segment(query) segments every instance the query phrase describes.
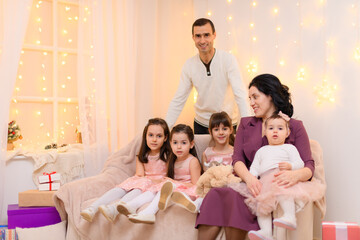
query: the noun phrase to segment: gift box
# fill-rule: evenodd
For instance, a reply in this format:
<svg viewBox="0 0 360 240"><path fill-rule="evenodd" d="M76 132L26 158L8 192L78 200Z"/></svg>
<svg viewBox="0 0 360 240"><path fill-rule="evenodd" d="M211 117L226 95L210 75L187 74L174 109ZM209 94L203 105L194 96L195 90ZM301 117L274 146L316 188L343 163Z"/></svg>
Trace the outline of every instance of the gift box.
<svg viewBox="0 0 360 240"><path fill-rule="evenodd" d="M38 175L38 180L40 184L43 183L60 182L60 174L55 172L51 172L53 173L43 173L43 175L39 176Z"/></svg>
<svg viewBox="0 0 360 240"><path fill-rule="evenodd" d="M51 191L58 190L60 187L60 183L56 182L52 182L48 183L43 183L38 185L38 187L39 191Z"/></svg>
<svg viewBox="0 0 360 240"><path fill-rule="evenodd" d="M8 217L8 228L13 229L17 227L24 228L29 228L45 226L55 224L61 222L60 216L55 207L19 207L18 204L12 204L8 206L8 211L7 209Z"/></svg>
<svg viewBox="0 0 360 240"><path fill-rule="evenodd" d="M359 240L360 238L360 227L357 223L351 222L322 222L322 239L325 240Z"/></svg>
<svg viewBox="0 0 360 240"><path fill-rule="evenodd" d="M31 190L27 190L29 191L19 192L18 197L19 206L22 207L41 206L54 206L53 196L55 192L56 191L47 191Z"/></svg>

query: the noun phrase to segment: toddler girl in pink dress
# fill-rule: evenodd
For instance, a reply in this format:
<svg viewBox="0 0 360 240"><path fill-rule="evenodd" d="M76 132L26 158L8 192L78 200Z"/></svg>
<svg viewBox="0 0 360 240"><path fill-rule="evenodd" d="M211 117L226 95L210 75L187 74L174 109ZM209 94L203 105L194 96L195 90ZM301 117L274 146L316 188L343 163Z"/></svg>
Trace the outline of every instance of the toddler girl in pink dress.
<svg viewBox="0 0 360 240"><path fill-rule="evenodd" d="M260 178L262 185L261 190L258 196L254 197L248 190L245 183L236 184L231 187L247 198L245 202L253 213L256 214L260 230L256 231L251 231L247 234L251 240L267 239L268 240L272 239L272 219L271 212L275 210L278 203L284 212L282 217L273 220L274 225L292 230L296 230L296 219L295 215L297 202L306 203L309 201L314 201L322 197L325 190L323 185L318 181L300 182L290 187L279 186L279 184L273 181L280 171L293 170L304 168L304 164L296 147L290 144L285 144L285 139L290 135L289 122L290 118L281 112L278 114L274 114L265 121L265 135L269 144L262 147L256 152L254 159L249 171L255 176Z"/></svg>
<svg viewBox="0 0 360 240"><path fill-rule="evenodd" d="M116 218L119 212L124 213L122 205L127 205L125 215L135 213L138 208L146 203L150 202L154 199L156 192L150 190L152 186L158 184L166 175L167 167L166 163L170 152L171 151L169 141L169 129L166 122L162 119L158 118L154 118L149 120L143 131L141 147L136 160L136 171L135 176L129 178L119 185L104 194L87 208L81 211L81 216L90 223L99 209L103 215L110 221L113 222ZM113 203L114 201L120 199L120 201Z"/></svg>

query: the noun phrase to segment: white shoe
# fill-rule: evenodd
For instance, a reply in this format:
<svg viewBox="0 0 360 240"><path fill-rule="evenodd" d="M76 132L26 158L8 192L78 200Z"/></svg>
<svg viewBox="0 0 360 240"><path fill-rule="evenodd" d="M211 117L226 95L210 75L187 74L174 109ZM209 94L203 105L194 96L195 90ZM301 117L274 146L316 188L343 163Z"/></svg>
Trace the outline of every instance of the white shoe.
<svg viewBox="0 0 360 240"><path fill-rule="evenodd" d="M106 218L108 220L111 222L114 222L119 213L116 208L116 206L112 204L113 205L101 205L99 208L100 211Z"/></svg>
<svg viewBox="0 0 360 240"><path fill-rule="evenodd" d="M155 223L155 215L153 214L146 214L142 215L136 214L132 214L128 216L129 220L134 223L142 223L151 224Z"/></svg>
<svg viewBox="0 0 360 240"><path fill-rule="evenodd" d="M93 207L89 207L87 208L83 210L82 210L80 214L82 218L89 222L92 222L93 218L97 212L97 211L98 210Z"/></svg>
<svg viewBox="0 0 360 240"><path fill-rule="evenodd" d="M176 186L171 182L167 182L165 183L164 183L161 189L159 202L158 205L159 210L165 210L167 207L171 196Z"/></svg>
<svg viewBox="0 0 360 240"><path fill-rule="evenodd" d="M196 213L198 212L197 209L196 205L194 203L185 193L179 192L173 192L172 197L171 195L171 200L175 203L176 203L182 207L188 210L189 212Z"/></svg>
<svg viewBox="0 0 360 240"><path fill-rule="evenodd" d="M257 230L259 231L249 231L248 236L250 240L273 240L272 236L267 233L266 232L262 230Z"/></svg>
<svg viewBox="0 0 360 240"><path fill-rule="evenodd" d="M273 223L275 226L285 228L291 230L295 230L297 226L296 223L296 219L294 218L292 218L284 216L273 220Z"/></svg>
<svg viewBox="0 0 360 240"><path fill-rule="evenodd" d="M136 209L128 204L124 202L121 202L117 204L117 211L121 214L123 214L127 216L131 214L135 214L137 209Z"/></svg>

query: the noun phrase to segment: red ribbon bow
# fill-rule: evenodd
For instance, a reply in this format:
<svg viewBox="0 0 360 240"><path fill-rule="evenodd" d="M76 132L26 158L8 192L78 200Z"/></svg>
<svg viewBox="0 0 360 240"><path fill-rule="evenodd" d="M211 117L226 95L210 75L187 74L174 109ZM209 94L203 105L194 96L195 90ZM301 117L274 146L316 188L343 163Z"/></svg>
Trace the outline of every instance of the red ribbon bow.
<svg viewBox="0 0 360 240"><path fill-rule="evenodd" d="M50 189L51 191L51 184L52 180L51 179L51 175L56 173L56 171L49 173L44 172L43 175L48 175L49 177Z"/></svg>

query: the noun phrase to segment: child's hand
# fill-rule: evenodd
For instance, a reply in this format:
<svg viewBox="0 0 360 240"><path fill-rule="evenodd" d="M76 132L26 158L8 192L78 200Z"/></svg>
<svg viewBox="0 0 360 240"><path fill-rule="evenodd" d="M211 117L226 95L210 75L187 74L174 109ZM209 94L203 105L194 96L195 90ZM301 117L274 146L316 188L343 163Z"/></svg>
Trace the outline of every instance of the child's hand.
<svg viewBox="0 0 360 240"><path fill-rule="evenodd" d="M280 162L278 165L280 170L282 171L283 170L292 170L292 165L290 163L286 162Z"/></svg>

